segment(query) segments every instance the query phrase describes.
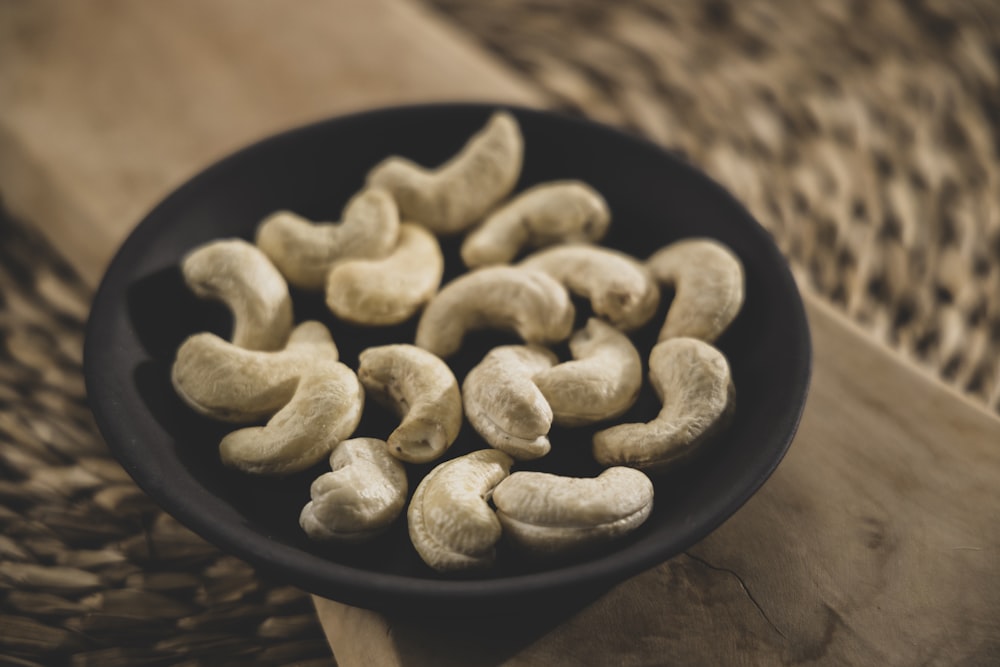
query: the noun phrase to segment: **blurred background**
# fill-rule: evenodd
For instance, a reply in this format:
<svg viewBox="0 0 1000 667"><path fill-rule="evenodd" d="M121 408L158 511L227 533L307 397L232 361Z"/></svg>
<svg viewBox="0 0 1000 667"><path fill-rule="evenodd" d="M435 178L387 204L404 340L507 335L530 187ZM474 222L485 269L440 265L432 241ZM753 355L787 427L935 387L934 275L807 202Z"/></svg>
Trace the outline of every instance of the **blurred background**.
<svg viewBox="0 0 1000 667"><path fill-rule="evenodd" d="M629 129L682 152L735 193L773 234L803 283L819 292L871 333L993 409L1000 409L1000 42L1000 4L988 2L796 2L776 0L672 2L569 2L436 0L431 4L540 86L560 107Z"/></svg>
<svg viewBox="0 0 1000 667"><path fill-rule="evenodd" d="M213 159L273 131L383 101L511 98L580 115L627 129L679 152L729 188L772 233L804 288L815 291L870 334L988 410L1000 411L1000 4L990 0L834 0L806 3L789 0L422 0L278 3L102 1L71 3L0 0L0 434L7 444L0 452L0 661L6 664L219 664L221 659L330 665L330 656L307 595L272 583L241 562L220 553L155 509L107 454L88 417L80 371L80 346L92 289L116 244L153 202ZM515 91L501 78L469 82L447 75L461 49L471 46L476 56L524 81ZM384 45L402 41L441 71L434 85ZM89 219L107 219L107 235L80 232ZM407 26L418 20L431 31L410 43ZM220 125L216 109L236 110Z"/></svg>

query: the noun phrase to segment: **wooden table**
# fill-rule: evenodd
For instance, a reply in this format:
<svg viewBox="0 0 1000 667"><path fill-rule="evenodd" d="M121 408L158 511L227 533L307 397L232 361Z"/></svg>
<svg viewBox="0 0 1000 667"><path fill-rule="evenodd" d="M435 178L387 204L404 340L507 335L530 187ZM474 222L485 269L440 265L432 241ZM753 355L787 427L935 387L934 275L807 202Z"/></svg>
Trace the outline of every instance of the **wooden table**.
<svg viewBox="0 0 1000 667"><path fill-rule="evenodd" d="M815 296L805 293L815 346L814 379L802 426L786 459L760 492L717 531L684 554L626 582L584 610L535 628L458 626L388 617L317 598L316 607L339 665L349 665L866 664L1000 664L1000 420L878 346ZM453 99L502 100L543 107L547 100L461 34L411 0L299 0L291 12L285 3L200 2L140 3L115 0L85 3L0 3L0 195L15 215L38 226L93 286L119 243L147 209L191 174L232 149L274 131L336 113L392 103Z"/></svg>

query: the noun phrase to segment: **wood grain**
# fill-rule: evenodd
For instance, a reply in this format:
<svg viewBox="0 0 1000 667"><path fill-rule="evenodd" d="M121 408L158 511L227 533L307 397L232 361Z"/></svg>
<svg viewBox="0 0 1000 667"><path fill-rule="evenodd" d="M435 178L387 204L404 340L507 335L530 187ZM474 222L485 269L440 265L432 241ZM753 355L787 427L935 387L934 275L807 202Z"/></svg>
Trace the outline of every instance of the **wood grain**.
<svg viewBox="0 0 1000 667"><path fill-rule="evenodd" d="M294 3L186 0L154 3L105 0L80 3L40 2L0 2L0 196L14 216L43 223L43 232L93 286L119 243L151 206L202 167L245 144L284 129L336 114L382 105L455 99L502 100L531 104L540 98L448 25L433 19L419 4L386 0L300 0Z"/></svg>
<svg viewBox="0 0 1000 667"><path fill-rule="evenodd" d="M694 549L619 586L600 600L566 618L537 619L526 613L523 623L442 625L437 622L388 618L321 599L316 604L340 665L743 664L996 664L1000 659L1000 534L995 525L1000 512L1000 422L879 347L807 293L816 352L814 383L800 435L775 475L739 513ZM388 103L461 97L539 103L541 98L464 38L412 3L384 0L329 3L303 0L290 13L285 3L194 2L146 3L106 0L86 4L0 2L0 195L19 217L37 223L93 285L126 230L161 196L205 164L251 139L336 112Z"/></svg>
<svg viewBox="0 0 1000 667"><path fill-rule="evenodd" d="M800 430L786 458L760 492L719 529L688 552L626 582L569 619L540 619L527 614L515 626L501 621L454 625L390 618L325 600L316 600L320 616L341 667L366 664L365 655L390 656L385 665L489 666L570 665L872 664L877 665L952 664L989 665L1000 659L1000 534L996 521L1000 514L1000 420L891 354L817 299L807 298L815 350L814 380Z"/></svg>

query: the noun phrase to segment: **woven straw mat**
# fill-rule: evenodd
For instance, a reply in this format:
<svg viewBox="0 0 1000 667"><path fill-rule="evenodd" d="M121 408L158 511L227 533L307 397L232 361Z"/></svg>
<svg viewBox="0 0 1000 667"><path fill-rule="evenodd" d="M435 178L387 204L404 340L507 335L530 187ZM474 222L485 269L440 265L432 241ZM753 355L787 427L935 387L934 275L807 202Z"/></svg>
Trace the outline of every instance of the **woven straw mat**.
<svg viewBox="0 0 1000 667"><path fill-rule="evenodd" d="M428 3L548 94L553 106L627 128L682 152L733 191L771 232L800 278L883 341L989 407L1000 410L1000 160L997 153L1000 112L1000 4L988 2L848 2L632 0L559 2L535 0L432 0ZM0 665L333 664L306 594L277 584L197 538L153 506L109 457L92 424L82 386L80 349L90 294L50 247L10 219L0 218L0 661Z"/></svg>
<svg viewBox="0 0 1000 667"><path fill-rule="evenodd" d="M578 0L573 3L539 0L434 0L430 3L549 94L553 105L637 132L681 152L732 191L771 232L802 283L813 288L882 341L978 401L1000 411L1000 2L985 0L923 2L888 0L746 0L726 2L699 0Z"/></svg>

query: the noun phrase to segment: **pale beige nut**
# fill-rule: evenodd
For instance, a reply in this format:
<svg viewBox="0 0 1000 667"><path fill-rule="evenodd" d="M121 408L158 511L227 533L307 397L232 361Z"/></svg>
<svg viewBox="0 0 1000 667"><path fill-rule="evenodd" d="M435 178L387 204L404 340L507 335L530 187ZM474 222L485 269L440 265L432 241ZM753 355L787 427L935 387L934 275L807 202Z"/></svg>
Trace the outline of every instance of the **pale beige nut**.
<svg viewBox="0 0 1000 667"><path fill-rule="evenodd" d="M198 297L220 300L229 308L233 316L232 342L237 346L251 350L273 350L281 348L285 343L293 326L293 308L287 285L281 274L263 253L251 244L239 239L226 239L211 242L198 247L186 255L182 262L182 273L186 283Z"/></svg>
<svg viewBox="0 0 1000 667"><path fill-rule="evenodd" d="M398 244L386 258L371 260L349 260L341 262L330 271L326 285L326 304L337 317L357 324L382 326L398 324L413 316L438 290L444 272L444 260L436 237L418 225L403 223L400 227Z"/></svg>
<svg viewBox="0 0 1000 667"><path fill-rule="evenodd" d="M325 286L328 271L340 261L352 258L379 258L389 254L396 245L399 231L399 216L395 202L387 191L376 188L368 188L355 195L344 208L341 222L314 222L288 211L277 211L263 220L257 229L256 244L271 260L292 285L305 289L321 290Z"/></svg>
<svg viewBox="0 0 1000 667"><path fill-rule="evenodd" d="M721 352L709 344L693 338L672 338L655 345L649 357L650 381L663 406L656 419L644 424L623 424L597 432L593 439L593 452L597 461L605 466L624 465L646 470L657 471L689 456L700 446L725 426L734 407L734 392L729 365Z"/></svg>
<svg viewBox="0 0 1000 667"><path fill-rule="evenodd" d="M193 335L184 341L178 350L171 372L171 380L176 392L185 403L200 414L217 420L233 422L250 422L269 417L290 401L302 372L314 365L337 362L338 351L327 329L322 323L307 320L292 331L284 350L272 352L246 350L207 332Z"/></svg>
<svg viewBox="0 0 1000 667"><path fill-rule="evenodd" d="M508 112L496 112L484 128L474 135L456 155L436 169L428 169L401 157L390 157L373 168L366 179L369 185L385 188L394 196L402 219L418 222L437 234L452 234L462 231L478 221L513 189L519 177L523 158L523 140L516 120Z"/></svg>
<svg viewBox="0 0 1000 667"><path fill-rule="evenodd" d="M642 362L638 352L627 336L612 326L596 318L591 318L583 328L570 337L569 346L574 359L541 371L532 378L551 408L554 423L563 426L581 426L619 417L635 403L642 385L643 373Z"/></svg>
<svg viewBox="0 0 1000 667"><path fill-rule="evenodd" d="M500 523L488 501L495 486L508 475L513 461L507 454L495 449L484 449L444 462L433 469L418 485L408 508L408 527L411 540L422 560L433 569L442 572L487 570L495 561L495 548L502 532Z"/></svg>
<svg viewBox="0 0 1000 667"><path fill-rule="evenodd" d="M420 319L416 334L416 345L445 358L458 351L467 332L476 329L496 329L514 331L527 343L555 343L566 339L571 335L575 311L566 289L558 282L544 273L527 269L503 266L480 269L460 276L443 287L429 302Z"/></svg>
<svg viewBox="0 0 1000 667"><path fill-rule="evenodd" d="M596 242L604 236L612 218L604 198L587 184L579 181L557 181L537 185L525 191L489 215L482 224L470 233L461 246L461 257L468 268L510 263L526 247L541 247L559 243L580 242Z"/></svg>
<svg viewBox="0 0 1000 667"><path fill-rule="evenodd" d="M405 506L408 487L406 473L402 463L390 455L385 442L374 438L355 438L339 442L330 457L331 472L324 473L315 479L310 488L311 499L300 512L300 525L311 539L353 543L366 541L382 533L400 514Z"/></svg>
<svg viewBox="0 0 1000 667"><path fill-rule="evenodd" d="M498 484L492 496L503 531L504 539L521 550L542 556L552 556L583 551L618 539L632 532L644 523L652 511L654 492L652 483L643 472L627 467L611 467L595 478L576 478L538 472L515 472Z"/></svg>
<svg viewBox="0 0 1000 667"><path fill-rule="evenodd" d="M557 246L534 253L521 262L518 266L544 272L563 284L572 292L589 299L594 312L622 330L630 331L640 327L651 319L658 308L660 296L659 287L648 270L632 257L620 252L592 245L577 244Z"/></svg>
<svg viewBox="0 0 1000 667"><path fill-rule="evenodd" d="M676 337L692 337L711 343L719 337L740 312L744 298L744 273L742 263L730 249L715 240L698 238L678 241L659 250L646 261L646 265L659 283L673 286L676 292L659 335L660 341Z"/></svg>
<svg viewBox="0 0 1000 667"><path fill-rule="evenodd" d="M557 357L547 349L534 346L501 346L491 350L477 366L470 370L464 381L462 390L465 412L473 428L493 447L503 451L520 460L540 458L551 450L548 435L553 419L553 412L541 391L531 378L559 363Z"/></svg>
<svg viewBox="0 0 1000 667"><path fill-rule="evenodd" d="M452 444L457 437L462 425L462 401L457 380L448 365L437 356L413 345L397 344L369 348L360 353L358 375L369 396L394 411L401 417L401 422L388 439L389 453L398 459L413 463L425 463L439 458Z"/></svg>
<svg viewBox="0 0 1000 667"><path fill-rule="evenodd" d="M265 426L244 428L227 434L220 443L220 458L225 465L253 474L282 475L300 471L316 463L329 454L340 441L350 437L358 426L364 408L364 391L355 373L347 366L338 362L328 362L314 365L300 377L291 400L270 419Z"/></svg>

